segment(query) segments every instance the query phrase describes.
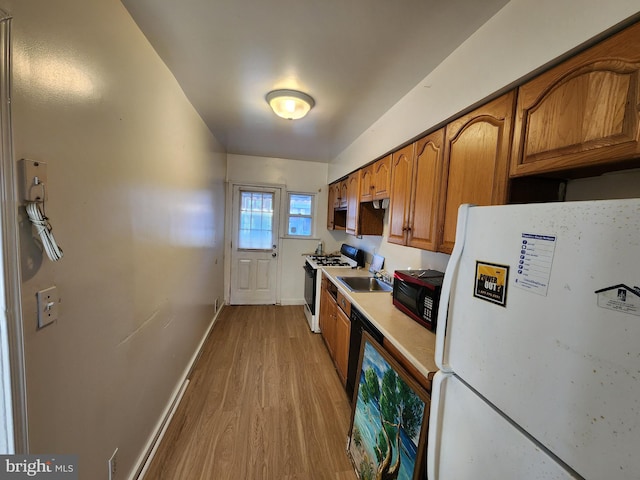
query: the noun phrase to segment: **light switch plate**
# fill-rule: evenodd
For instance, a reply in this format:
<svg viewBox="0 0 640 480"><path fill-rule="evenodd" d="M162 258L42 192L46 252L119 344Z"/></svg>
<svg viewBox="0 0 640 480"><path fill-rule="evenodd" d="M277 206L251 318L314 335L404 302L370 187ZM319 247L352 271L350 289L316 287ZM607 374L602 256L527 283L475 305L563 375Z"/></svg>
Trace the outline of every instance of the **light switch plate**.
<svg viewBox="0 0 640 480"><path fill-rule="evenodd" d="M36 297L37 297L38 319L38 328L42 328L52 323L58 319L58 305L59 301L57 287L53 286L37 292Z"/></svg>

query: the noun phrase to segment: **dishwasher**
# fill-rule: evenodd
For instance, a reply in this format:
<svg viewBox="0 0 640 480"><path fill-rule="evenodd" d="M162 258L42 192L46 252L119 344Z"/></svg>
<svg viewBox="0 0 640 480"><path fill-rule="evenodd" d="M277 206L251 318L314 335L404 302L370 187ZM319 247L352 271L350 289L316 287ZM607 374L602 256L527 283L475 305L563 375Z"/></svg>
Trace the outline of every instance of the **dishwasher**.
<svg viewBox="0 0 640 480"><path fill-rule="evenodd" d="M356 308L352 304L350 317L351 325L348 364L346 386L346 391L350 399L353 399L353 394L357 380L356 379L359 361L362 336L362 332L365 331L370 334L374 341L381 345L384 337L380 331Z"/></svg>

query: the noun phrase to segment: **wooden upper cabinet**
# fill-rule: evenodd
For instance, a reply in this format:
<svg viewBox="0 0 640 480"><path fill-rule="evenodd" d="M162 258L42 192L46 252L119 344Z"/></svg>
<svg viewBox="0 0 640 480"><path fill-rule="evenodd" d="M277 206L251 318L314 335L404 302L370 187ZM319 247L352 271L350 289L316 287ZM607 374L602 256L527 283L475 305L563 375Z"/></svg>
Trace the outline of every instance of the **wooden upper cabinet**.
<svg viewBox="0 0 640 480"><path fill-rule="evenodd" d="M362 176L363 168L349 175L345 180L329 184L327 226L328 230L343 230L352 235L382 235L383 229L384 209L375 209L371 202L360 203Z"/></svg>
<svg viewBox="0 0 640 480"><path fill-rule="evenodd" d="M346 233L354 235L358 235L358 224L359 208L360 186L361 170L359 170L351 174L350 174L346 181L347 212L346 225Z"/></svg>
<svg viewBox="0 0 640 480"><path fill-rule="evenodd" d="M442 219L442 236L438 250L445 253L451 253L455 240L458 209L461 204L468 203L480 205L496 205L506 203L510 145L515 92L512 91L453 121L446 126L444 154L444 168L442 178L440 215Z"/></svg>
<svg viewBox="0 0 640 480"><path fill-rule="evenodd" d="M640 23L630 27L548 71L519 87L515 121L511 176L520 176L552 172L619 163L640 156L639 119L640 97Z"/></svg>
<svg viewBox="0 0 640 480"><path fill-rule="evenodd" d="M340 181L339 187L337 201L338 206L335 208L347 208L348 198L348 179Z"/></svg>
<svg viewBox="0 0 640 480"><path fill-rule="evenodd" d="M388 242L424 249L433 250L437 248L438 234L438 210L443 158L444 129L441 129L396 152L392 156L391 169L392 173Z"/></svg>
<svg viewBox="0 0 640 480"><path fill-rule="evenodd" d="M335 213L335 206L337 194L338 189L336 188L336 184L329 184L328 187L328 194L327 192L328 197L327 206L328 204L327 213L327 229L333 230L335 227L334 223Z"/></svg>
<svg viewBox="0 0 640 480"><path fill-rule="evenodd" d="M360 196L360 202L368 202L385 198L389 198L391 155L389 155L361 169Z"/></svg>
<svg viewBox="0 0 640 480"><path fill-rule="evenodd" d="M340 207L341 183L342 182L336 182L329 185L330 190L329 195L330 206L335 209Z"/></svg>
<svg viewBox="0 0 640 480"><path fill-rule="evenodd" d="M378 200L390 197L391 163L392 155L390 154L374 163L371 167L373 172L373 191L372 200Z"/></svg>
<svg viewBox="0 0 640 480"><path fill-rule="evenodd" d="M411 196L413 161L415 144L411 144L397 151L392 154L391 165L390 203L389 208L389 231L388 242L406 245L409 212Z"/></svg>
<svg viewBox="0 0 640 480"><path fill-rule="evenodd" d="M444 153L444 129L440 129L416 142L415 154L412 177L412 192L409 213L409 223L407 235L407 245L418 248L430 250L436 250L438 245L438 219L442 169Z"/></svg>
<svg viewBox="0 0 640 480"><path fill-rule="evenodd" d="M374 182L374 176L373 163L361 169L360 193L359 202L368 202L373 200Z"/></svg>

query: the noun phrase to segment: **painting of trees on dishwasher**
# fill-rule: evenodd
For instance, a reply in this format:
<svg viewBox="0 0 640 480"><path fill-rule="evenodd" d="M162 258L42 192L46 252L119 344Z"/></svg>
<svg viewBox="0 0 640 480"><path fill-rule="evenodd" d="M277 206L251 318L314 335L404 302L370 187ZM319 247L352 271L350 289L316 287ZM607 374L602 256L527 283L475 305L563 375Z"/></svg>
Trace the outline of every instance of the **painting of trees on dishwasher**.
<svg viewBox="0 0 640 480"><path fill-rule="evenodd" d="M425 445L428 420L429 397L422 387L415 382L398 363L364 331L360 357L359 382L356 390L348 446L348 451L359 479L364 480L414 480L420 478L423 472L426 450Z"/></svg>

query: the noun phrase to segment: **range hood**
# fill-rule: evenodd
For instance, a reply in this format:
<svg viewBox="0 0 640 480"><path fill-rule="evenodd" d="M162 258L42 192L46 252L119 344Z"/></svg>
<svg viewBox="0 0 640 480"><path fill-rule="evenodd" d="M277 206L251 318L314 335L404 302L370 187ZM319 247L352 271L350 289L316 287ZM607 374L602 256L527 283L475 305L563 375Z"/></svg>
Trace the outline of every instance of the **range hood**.
<svg viewBox="0 0 640 480"><path fill-rule="evenodd" d="M389 205L389 198L384 198L386 199L372 201L372 202L374 209L378 209L382 208L383 209L387 209Z"/></svg>

